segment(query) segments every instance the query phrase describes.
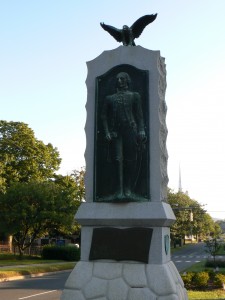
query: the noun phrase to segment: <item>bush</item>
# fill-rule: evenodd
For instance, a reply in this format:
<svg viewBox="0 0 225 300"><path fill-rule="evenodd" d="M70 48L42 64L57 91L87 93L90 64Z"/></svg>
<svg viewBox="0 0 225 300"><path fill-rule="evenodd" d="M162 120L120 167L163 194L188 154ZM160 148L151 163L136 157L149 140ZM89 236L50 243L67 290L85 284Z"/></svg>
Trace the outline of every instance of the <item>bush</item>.
<svg viewBox="0 0 225 300"><path fill-rule="evenodd" d="M201 272L197 273L193 272L189 272L181 274L182 279L186 288L190 290L201 290L206 288L212 289L217 288L221 288L225 289L225 273L216 273L210 270L210 271Z"/></svg>
<svg viewBox="0 0 225 300"><path fill-rule="evenodd" d="M48 245L43 247L42 254L43 259L56 259L68 261L78 261L80 258L80 250L78 247L74 246L50 246Z"/></svg>
<svg viewBox="0 0 225 300"><path fill-rule="evenodd" d="M223 287L225 283L225 274L219 273L215 275L214 280L214 284L219 287Z"/></svg>
<svg viewBox="0 0 225 300"><path fill-rule="evenodd" d="M207 287L210 276L209 276L208 272L198 272L200 273L195 273L195 274L193 278L194 285L201 288L206 287Z"/></svg>
<svg viewBox="0 0 225 300"><path fill-rule="evenodd" d="M192 281L195 274L194 272L188 272L181 275L183 281L186 288L190 288L193 284Z"/></svg>

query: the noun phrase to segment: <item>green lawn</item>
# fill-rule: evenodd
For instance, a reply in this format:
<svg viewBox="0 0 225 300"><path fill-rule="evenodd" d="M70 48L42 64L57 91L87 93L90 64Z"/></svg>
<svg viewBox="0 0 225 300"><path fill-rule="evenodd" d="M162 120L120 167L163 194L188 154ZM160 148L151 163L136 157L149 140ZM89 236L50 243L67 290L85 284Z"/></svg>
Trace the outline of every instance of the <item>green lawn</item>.
<svg viewBox="0 0 225 300"><path fill-rule="evenodd" d="M76 263L74 262L64 262L64 263L44 264L32 266L33 265L27 266L29 265L22 267L14 267L16 268L8 267L1 267L0 270L0 279L7 278L15 276L20 276L34 274L42 273L59 271L73 269Z"/></svg>
<svg viewBox="0 0 225 300"><path fill-rule="evenodd" d="M208 292L196 291L188 291L188 296L189 300L195 299L198 300L208 299L212 300L217 299L225 299L225 291L223 290L217 290Z"/></svg>
<svg viewBox="0 0 225 300"><path fill-rule="evenodd" d="M26 265L39 264L54 263L59 262L63 262L63 260L45 260L43 259L39 256L27 256L25 255L22 260L18 255L17 255L6 253L0 253L0 267L6 266L21 265Z"/></svg>
<svg viewBox="0 0 225 300"><path fill-rule="evenodd" d="M75 262L66 262L62 260L45 260L40 257L36 256L37 257L24 256L22 260L18 255L8 254L4 254L0 253L0 279L16 276L27 275L41 273L59 271L64 270L73 269L75 265Z"/></svg>
<svg viewBox="0 0 225 300"><path fill-rule="evenodd" d="M25 259L23 260L9 260L1 261L0 259L0 267L8 266L25 265L42 264L53 263L65 262L61 260L49 260L35 259L37 260L31 259Z"/></svg>

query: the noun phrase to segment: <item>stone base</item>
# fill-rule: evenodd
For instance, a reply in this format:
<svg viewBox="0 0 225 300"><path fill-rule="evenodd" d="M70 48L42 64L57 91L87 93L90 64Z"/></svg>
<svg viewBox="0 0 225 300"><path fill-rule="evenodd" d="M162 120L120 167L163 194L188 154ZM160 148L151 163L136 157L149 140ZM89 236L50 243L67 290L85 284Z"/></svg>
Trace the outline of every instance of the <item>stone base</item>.
<svg viewBox="0 0 225 300"><path fill-rule="evenodd" d="M66 283L65 287L60 300L86 300L90 299L95 300L174 300L184 300L188 299L186 290L182 280L175 266L172 261L164 264L149 264L126 262L109 262L99 261L91 262L79 261L70 275Z"/></svg>

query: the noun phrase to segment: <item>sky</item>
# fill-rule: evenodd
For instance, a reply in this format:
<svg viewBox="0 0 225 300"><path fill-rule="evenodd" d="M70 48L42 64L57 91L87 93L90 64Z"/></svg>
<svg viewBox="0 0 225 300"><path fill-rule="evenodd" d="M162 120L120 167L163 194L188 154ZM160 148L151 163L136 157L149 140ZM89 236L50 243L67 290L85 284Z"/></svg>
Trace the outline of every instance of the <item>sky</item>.
<svg viewBox="0 0 225 300"><path fill-rule="evenodd" d="M157 19L146 27L136 44L151 50L160 50L161 56L165 57L167 69L167 83L166 100L168 108L167 119L168 134L167 145L169 156L168 165L169 187L177 192L179 182L179 165L181 170L182 191L187 192L190 197L205 205L205 208L212 217L225 219L225 66L225 0L170 0L108 1L98 0L94 1L84 0L0 0L0 98L1 110L0 115L2 120L25 122L35 133L36 138L46 143L51 143L58 148L62 161L59 173L66 175L74 169L78 170L85 165L84 154L86 143L84 128L86 120L86 112L85 108L87 93L85 81L87 76L86 62L94 59L106 50L112 50L121 45L99 26L100 21L121 29L124 24L131 25L142 15L158 13Z"/></svg>

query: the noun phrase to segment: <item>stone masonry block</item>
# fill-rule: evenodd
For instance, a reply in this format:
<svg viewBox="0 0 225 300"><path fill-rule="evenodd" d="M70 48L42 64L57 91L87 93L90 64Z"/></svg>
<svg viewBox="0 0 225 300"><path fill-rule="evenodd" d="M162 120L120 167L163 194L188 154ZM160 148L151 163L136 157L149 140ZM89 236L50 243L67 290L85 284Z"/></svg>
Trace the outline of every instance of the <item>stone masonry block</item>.
<svg viewBox="0 0 225 300"><path fill-rule="evenodd" d="M107 285L107 281L105 280L93 277L88 283L85 287L84 290L84 294L86 298L86 299L91 298L101 297L106 295Z"/></svg>
<svg viewBox="0 0 225 300"><path fill-rule="evenodd" d="M161 265L151 264L146 267L146 271L147 275L148 285L152 291L156 293L159 296L174 294L176 294L176 285L171 274L169 270L165 265Z"/></svg>
<svg viewBox="0 0 225 300"><path fill-rule="evenodd" d="M147 288L131 288L129 291L127 300L157 300L156 295L155 295Z"/></svg>
<svg viewBox="0 0 225 300"><path fill-rule="evenodd" d="M82 291L74 290L64 289L64 290L60 299L67 300L86 300L81 292Z"/></svg>
<svg viewBox="0 0 225 300"><path fill-rule="evenodd" d="M85 262L79 261L81 262L78 262L67 280L66 283L65 287L67 288L74 289L81 289L90 281L92 277L93 263L89 262Z"/></svg>
<svg viewBox="0 0 225 300"><path fill-rule="evenodd" d="M117 278L122 276L122 264L120 263L108 263L96 262L94 265L93 275L96 277L106 279L108 280Z"/></svg>
<svg viewBox="0 0 225 300"><path fill-rule="evenodd" d="M128 287L122 278L118 278L120 279L117 279L109 281L108 294L108 300L127 300L128 288Z"/></svg>
<svg viewBox="0 0 225 300"><path fill-rule="evenodd" d="M147 285L147 280L145 270L145 265L143 264L125 264L123 270L123 277L125 281L126 282L127 282L130 287L146 287Z"/></svg>

